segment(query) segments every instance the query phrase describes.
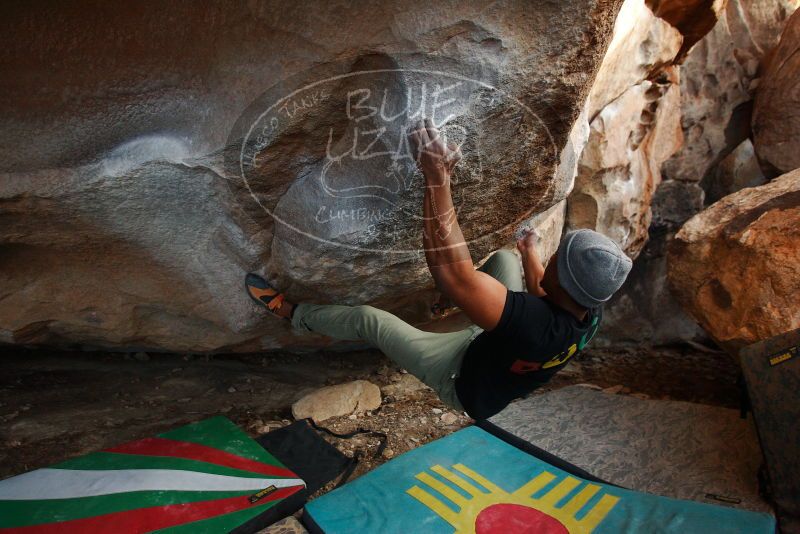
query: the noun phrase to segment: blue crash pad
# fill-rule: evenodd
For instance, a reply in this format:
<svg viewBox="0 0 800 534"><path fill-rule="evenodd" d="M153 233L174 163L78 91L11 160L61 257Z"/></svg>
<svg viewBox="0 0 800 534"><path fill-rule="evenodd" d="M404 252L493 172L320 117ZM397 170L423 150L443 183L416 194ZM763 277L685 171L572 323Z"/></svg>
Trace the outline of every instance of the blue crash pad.
<svg viewBox="0 0 800 534"><path fill-rule="evenodd" d="M702 503L661 497L585 480L570 474L523 451L476 427L470 427L402 455L354 481L313 501L306 506L306 518L310 526L327 534L376 533L532 533L543 534L588 533L609 534L653 532L682 534L709 533L772 534L775 530L775 519L769 515Z"/></svg>

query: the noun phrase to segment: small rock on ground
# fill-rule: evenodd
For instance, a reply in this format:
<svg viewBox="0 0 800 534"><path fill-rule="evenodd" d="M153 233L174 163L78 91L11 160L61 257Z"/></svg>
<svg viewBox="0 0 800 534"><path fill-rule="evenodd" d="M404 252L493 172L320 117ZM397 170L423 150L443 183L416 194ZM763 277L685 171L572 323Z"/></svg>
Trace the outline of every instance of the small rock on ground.
<svg viewBox="0 0 800 534"><path fill-rule="evenodd" d="M377 409L381 404L381 391L376 385L364 380L357 380L352 382L321 388L305 396L293 404L292 413L295 419L311 418L316 422L320 422L332 417L341 416Z"/></svg>
<svg viewBox="0 0 800 534"><path fill-rule="evenodd" d="M449 425L455 424L458 420L458 416L455 414L451 412L447 412L443 414L442 413L441 420L444 424Z"/></svg>
<svg viewBox="0 0 800 534"><path fill-rule="evenodd" d="M295 517L290 516L281 520L258 532L257 534L307 534L307 530L303 526Z"/></svg>
<svg viewBox="0 0 800 534"><path fill-rule="evenodd" d="M424 383L414 376L410 374L398 374L395 382L382 387L381 391L384 395L399 398L403 398L415 392L429 388Z"/></svg>

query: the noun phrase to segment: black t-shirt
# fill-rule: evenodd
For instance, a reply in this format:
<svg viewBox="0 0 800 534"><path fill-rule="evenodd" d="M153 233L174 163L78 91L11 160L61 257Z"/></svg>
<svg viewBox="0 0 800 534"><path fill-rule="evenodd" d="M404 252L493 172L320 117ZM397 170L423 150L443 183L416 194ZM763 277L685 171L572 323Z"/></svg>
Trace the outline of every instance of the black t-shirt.
<svg viewBox="0 0 800 534"><path fill-rule="evenodd" d="M509 291L499 324L493 330L483 332L470 343L455 384L458 397L468 414L475 419L485 419L499 412L515 399L523 397L546 382L586 345L596 332L602 315L601 308L592 309L583 321L578 320L574 315L542 298L523 292Z"/></svg>

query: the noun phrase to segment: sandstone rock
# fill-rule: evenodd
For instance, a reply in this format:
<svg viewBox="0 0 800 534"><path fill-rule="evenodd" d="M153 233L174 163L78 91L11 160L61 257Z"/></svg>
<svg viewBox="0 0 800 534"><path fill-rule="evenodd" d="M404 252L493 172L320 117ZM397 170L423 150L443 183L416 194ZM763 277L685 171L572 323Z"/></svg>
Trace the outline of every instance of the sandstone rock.
<svg viewBox="0 0 800 534"><path fill-rule="evenodd" d="M714 168L710 174L707 186L708 190L707 197L709 203L715 202L723 197L747 187L754 187L765 184L767 180L760 167L751 141L748 139L743 142Z"/></svg>
<svg viewBox="0 0 800 534"><path fill-rule="evenodd" d="M800 168L800 13L796 12L789 20L763 77L759 85L753 113L753 129L754 141L759 159L773 176Z"/></svg>
<svg viewBox="0 0 800 534"><path fill-rule="evenodd" d="M795 299L800 292L800 170L796 170L760 187L744 189L722 199L688 221L676 235L668 254L668 277L671 289L681 304L717 342L727 349L734 351L743 346L800 327L800 312Z"/></svg>
<svg viewBox="0 0 800 534"><path fill-rule="evenodd" d="M561 240L565 220L567 201L564 200L545 211L536 215L524 223L522 227L528 229L535 229L540 238L537 244L537 252L545 265L557 250ZM511 244L510 247L516 254L517 250L515 244Z"/></svg>
<svg viewBox="0 0 800 534"><path fill-rule="evenodd" d="M682 33L683 39L677 59L682 60L688 51L716 25L722 9L725 5L725 1L709 2L705 0L646 0L646 4L656 16L668 22Z"/></svg>
<svg viewBox="0 0 800 534"><path fill-rule="evenodd" d="M682 138L679 119L679 94L675 69L671 66L657 82L644 81L630 88L612 103L603 108L592 122L589 141L581 157L574 190L568 200L567 224L571 228L589 228L597 230L618 242L628 255L635 258L646 244L651 217L650 203L657 186L661 182L660 165L680 147Z"/></svg>
<svg viewBox="0 0 800 534"><path fill-rule="evenodd" d="M674 66L693 43L713 26L722 4L691 0L667 2L655 0L626 0L615 24L613 38L591 91L586 107L590 128L588 140L579 158L574 189L568 200L566 228L592 228L616 240L630 256L635 258L645 246L651 217L650 203L661 178L660 165L680 148L683 138L680 126L678 75Z"/></svg>
<svg viewBox="0 0 800 534"><path fill-rule="evenodd" d="M446 425L451 425L455 424L458 420L458 416L455 414L451 412L447 412L443 414L442 413L441 419L442 423Z"/></svg>
<svg viewBox="0 0 800 534"><path fill-rule="evenodd" d="M652 220L648 233L650 238L623 287L605 307L604 323L595 342L605 344L622 342L660 344L704 338L705 334L683 310L669 291L665 276L667 271L666 249L680 225L703 208L705 188L709 200L713 201L746 185L757 185L750 163L740 163L745 156L746 144L719 166L717 162L749 135L749 103L760 60L777 41L781 26L798 2L794 0L762 0L748 1L730 0L723 16L710 34L692 49L680 70L680 80L683 148L661 166L665 180L657 188L651 204ZM684 38L677 60L689 49L687 45L698 35L686 27L689 22L700 28L710 15L696 2L673 1L663 2L648 0L648 6L682 31ZM634 204L648 204L636 198ZM613 201L607 197L603 202L608 204Z"/></svg>
<svg viewBox="0 0 800 534"><path fill-rule="evenodd" d="M613 37L591 90L587 104L587 120L592 121L601 109L618 98L630 88L656 75L675 60L683 42L683 37L680 31L665 20L654 15L644 0L625 0L614 26Z"/></svg>
<svg viewBox="0 0 800 534"><path fill-rule="evenodd" d="M316 422L323 421L332 417L341 416L377 409L381 403L381 393L379 387L365 380L358 380L352 382L321 388L303 397L292 405L292 415L297 420L311 418Z"/></svg>
<svg viewBox="0 0 800 534"><path fill-rule="evenodd" d="M775 45L786 19L797 7L797 0L729 0L723 16L710 32L690 52L681 67L682 123L685 141L682 149L663 165L664 175L672 179L686 181L699 181L705 177L716 163L748 137L750 130L750 102L753 96L752 84L758 75L759 64L771 47Z"/></svg>
<svg viewBox="0 0 800 534"><path fill-rule="evenodd" d="M386 396L390 395L396 398L406 397L409 395L421 390L428 389L426 385L414 376L410 374L401 374L399 380L395 382L382 387L381 390L382 394Z"/></svg>
<svg viewBox="0 0 800 534"><path fill-rule="evenodd" d="M289 516L273 524L258 532L257 534L308 534L308 532L298 520L294 516Z"/></svg>
<svg viewBox="0 0 800 534"><path fill-rule="evenodd" d="M293 5L278 2L202 5L174 3L143 9L124 3L3 6L2 54L4 97L0 103L0 208L3 212L0 341L8 343L182 351L251 351L284 347L307 350L328 341L292 333L285 323L267 317L242 294L243 273L259 269L295 299L375 304L411 320L421 319L420 292L432 285L419 250L420 178L384 154L404 141L400 128L420 105L424 87L429 115L438 89L441 121L448 117L451 138L468 135L455 189L460 218L477 260L507 243L517 223L560 203L570 191L586 127L576 122L606 47L619 1L605 0L546 2L532 10L528 1L496 3L481 0L456 6L426 2L357 2L347 10L322 1ZM367 132L380 130L382 120L392 126L374 147ZM385 115L368 114L387 95ZM371 100L348 102L348 95L363 96L370 90ZM394 122L383 118L404 110Z"/></svg>

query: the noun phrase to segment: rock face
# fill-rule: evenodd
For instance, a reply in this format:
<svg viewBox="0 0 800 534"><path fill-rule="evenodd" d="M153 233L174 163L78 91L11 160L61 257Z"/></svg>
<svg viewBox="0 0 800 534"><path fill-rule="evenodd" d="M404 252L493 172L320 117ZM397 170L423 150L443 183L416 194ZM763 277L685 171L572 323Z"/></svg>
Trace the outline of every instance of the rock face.
<svg viewBox="0 0 800 534"><path fill-rule="evenodd" d="M724 198L688 221L676 235L668 254L668 276L670 287L681 304L719 344L732 350L800 327L800 312L795 299L800 292L800 170L796 170L760 187L744 189Z"/></svg>
<svg viewBox="0 0 800 534"><path fill-rule="evenodd" d="M682 181L700 181L714 168L719 161L748 137L750 130L751 102L756 88L760 62L776 44L787 18L797 8L798 0L729 0L722 16L717 24L689 53L681 67L682 125L685 139L683 148L664 164L664 174L669 178Z"/></svg>
<svg viewBox="0 0 800 534"><path fill-rule="evenodd" d="M381 403L381 391L376 385L364 380L358 380L351 382L322 388L307 395L293 404L292 409L292 415L297 420L311 418L316 422L323 421L332 417L341 416L377 409Z"/></svg>
<svg viewBox="0 0 800 534"><path fill-rule="evenodd" d="M669 68L658 82L646 80L630 88L599 112L590 125L590 139L581 157L574 190L568 201L568 221L571 228L592 228L617 241L630 256L635 258L646 244L651 217L650 204L656 188L661 181L660 166L680 146L682 138L679 119L679 94L675 69Z"/></svg>
<svg viewBox="0 0 800 534"><path fill-rule="evenodd" d="M796 12L789 20L759 86L753 114L753 132L756 149L760 161L770 175L780 174L800 167L800 12Z"/></svg>
<svg viewBox="0 0 800 534"><path fill-rule="evenodd" d="M652 203L653 217L651 227L651 231L657 235L668 233L673 233L681 227L683 223L702 210L706 193L700 186L694 183L689 183L672 180L666 180L659 185Z"/></svg>
<svg viewBox="0 0 800 534"><path fill-rule="evenodd" d="M666 21L681 32L684 36L677 59L682 60L691 48L713 28L718 20L720 8L726 3L704 0L646 0L647 5L655 15Z"/></svg>
<svg viewBox="0 0 800 534"><path fill-rule="evenodd" d="M587 106L590 129L588 141L579 158L575 187L568 201L567 228L591 228L611 237L632 257L638 256L647 241L651 214L650 206L653 195L661 180L660 165L681 147L680 97L677 67L673 66L681 57L685 44L693 41L708 30L709 17L715 21L720 5L710 7L703 2L663 2L627 0L621 10L615 26L613 39L596 79Z"/></svg>
<svg viewBox="0 0 800 534"><path fill-rule="evenodd" d="M707 202L711 203L715 202L723 197L738 191L746 187L754 187L765 184L767 180L762 171L758 161L751 141L747 138L711 171L707 184Z"/></svg>
<svg viewBox="0 0 800 534"><path fill-rule="evenodd" d="M703 208L704 192L697 184L672 180L662 182L656 191L652 204L653 219L649 229L650 239L635 262L624 286L605 307L602 327L599 331L597 341L606 345L623 343L661 345L688 340L702 341L706 337L695 321L688 316L669 291L667 280L667 250L674 234L683 223Z"/></svg>
<svg viewBox="0 0 800 534"><path fill-rule="evenodd" d="M422 186L408 150L404 128L420 115L432 116L465 153L453 181L456 210L476 261L508 243L518 224L534 225L544 236L542 255L551 255L565 226L590 226L614 237L635 257L646 241L651 199L660 179L659 166L681 143L677 122L678 76L673 64L704 31L722 3L685 0L677 10L666 2L629 0L614 23L621 0L568 0L531 5L521 0L502 3L358 2L345 11L335 4L312 0L294 6L272 0L239 5L175 2L144 9L117 1L98 5L78 1L55 7L7 4L1 8L4 97L0 103L0 249L0 342L153 351L253 351L281 348L311 350L331 342L318 336L299 335L252 304L242 292L243 274L259 271L295 300L374 304L415 323L428 318L432 286L420 248Z"/></svg>
<svg viewBox="0 0 800 534"><path fill-rule="evenodd" d="M759 81L760 64L777 43L780 32L788 16L800 3L796 0L730 0L710 33L692 48L686 44L696 42L698 34L686 28L687 21L694 21L695 28L705 27L710 12L692 1L648 2L654 12L683 30L684 40L677 57L688 56L679 68L681 101L679 112L684 140L682 148L662 165L660 175L654 174L656 181L663 175L664 181L656 187L651 207L652 223L649 229L640 228L638 234L650 237L624 287L606 307L600 341L662 344L691 339L702 340L705 336L692 319L685 314L668 290L666 280L666 250L681 224L708 204L742 188L763 184L764 180L749 141L752 98ZM685 11L693 6L692 14Z"/></svg>
<svg viewBox="0 0 800 534"><path fill-rule="evenodd" d="M0 340L7 343L181 351L249 351L284 347L311 349L327 341L293 334L286 324L265 316L242 293L243 274L260 270L297 300L376 304L418 321L427 309L423 292L431 283L420 250L421 181L407 155L403 127L416 116L433 115L451 139L464 143L455 189L459 217L477 261L508 242L517 224L554 206L556 219L573 182L576 157L585 141L586 127L574 127L610 36L619 0L547 2L532 10L528 2L495 3L481 0L455 5L425 2L358 2L346 10L327 2L198 5L180 1L144 9L122 2L78 2L57 6L6 4L0 9L4 98L0 104L0 198L2 263L0 274Z"/></svg>

